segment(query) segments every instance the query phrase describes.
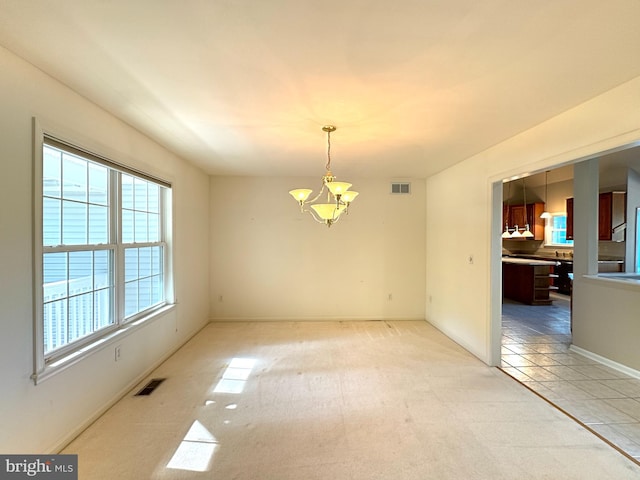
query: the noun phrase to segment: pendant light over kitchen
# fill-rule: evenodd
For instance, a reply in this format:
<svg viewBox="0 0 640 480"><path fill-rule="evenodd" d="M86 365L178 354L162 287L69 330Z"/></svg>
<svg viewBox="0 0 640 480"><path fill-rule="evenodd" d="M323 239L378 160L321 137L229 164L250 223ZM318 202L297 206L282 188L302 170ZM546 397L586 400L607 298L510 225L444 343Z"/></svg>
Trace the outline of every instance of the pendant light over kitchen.
<svg viewBox="0 0 640 480"><path fill-rule="evenodd" d="M508 184L507 207L505 217L505 229L501 236L504 239L508 239L512 237L512 235L509 229L509 215L510 211L511 189L511 182L508 183ZM517 232L517 227L516 230Z"/></svg>
<svg viewBox="0 0 640 480"><path fill-rule="evenodd" d="M545 199L544 197L545 205L545 209L541 215L540 214L540 218L545 219L549 219L551 218L551 214L547 211L548 191L548 176L549 170L545 171Z"/></svg>
<svg viewBox="0 0 640 480"><path fill-rule="evenodd" d="M507 204L507 209L505 223L505 229L500 238L507 239L530 238L534 237L534 234L530 231L526 199L526 186L524 176L522 179L524 207L524 215L525 227L522 233L520 232L520 228L516 223L512 231L509 226L509 215L511 211L509 203L511 199L511 182L509 182L509 190Z"/></svg>
<svg viewBox="0 0 640 480"><path fill-rule="evenodd" d="M522 180L523 182L523 196L524 204L525 226L525 230L522 234L522 237L526 238L530 238L534 237L533 233L530 230L528 219L527 205L526 198L526 190L525 179L524 176Z"/></svg>

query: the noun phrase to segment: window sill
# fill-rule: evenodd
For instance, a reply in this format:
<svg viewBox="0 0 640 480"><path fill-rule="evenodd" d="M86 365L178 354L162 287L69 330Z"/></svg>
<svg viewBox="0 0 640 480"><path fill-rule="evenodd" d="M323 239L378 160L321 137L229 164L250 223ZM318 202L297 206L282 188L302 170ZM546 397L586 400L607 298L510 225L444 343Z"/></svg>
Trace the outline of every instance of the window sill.
<svg viewBox="0 0 640 480"><path fill-rule="evenodd" d="M175 309L175 304L170 304L161 307L138 319L124 325L117 330L108 334L101 338L46 365L42 371L30 375L35 385L37 385L85 359L86 358L112 345L124 337L136 331L156 319Z"/></svg>

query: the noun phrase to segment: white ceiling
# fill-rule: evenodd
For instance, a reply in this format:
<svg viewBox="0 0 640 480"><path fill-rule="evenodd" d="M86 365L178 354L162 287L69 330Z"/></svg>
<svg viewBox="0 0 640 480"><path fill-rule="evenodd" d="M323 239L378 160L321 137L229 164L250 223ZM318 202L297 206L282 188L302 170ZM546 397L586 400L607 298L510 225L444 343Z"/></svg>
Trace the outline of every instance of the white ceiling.
<svg viewBox="0 0 640 480"><path fill-rule="evenodd" d="M0 44L33 64L181 156L218 175L322 175L326 157L326 137L320 128L327 123L339 128L332 136L332 170L339 176L426 177L640 75L640 0L397 0L393 2L371 0L0 0Z"/></svg>

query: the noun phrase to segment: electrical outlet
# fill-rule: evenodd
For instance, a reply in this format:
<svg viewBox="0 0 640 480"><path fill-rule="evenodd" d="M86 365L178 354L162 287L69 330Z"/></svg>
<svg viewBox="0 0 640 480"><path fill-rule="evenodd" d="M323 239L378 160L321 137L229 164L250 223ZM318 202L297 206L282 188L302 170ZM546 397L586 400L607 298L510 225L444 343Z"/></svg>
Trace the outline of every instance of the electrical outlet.
<svg viewBox="0 0 640 480"><path fill-rule="evenodd" d="M114 354L114 358L116 362L120 360L121 356L121 346L119 345L115 347Z"/></svg>

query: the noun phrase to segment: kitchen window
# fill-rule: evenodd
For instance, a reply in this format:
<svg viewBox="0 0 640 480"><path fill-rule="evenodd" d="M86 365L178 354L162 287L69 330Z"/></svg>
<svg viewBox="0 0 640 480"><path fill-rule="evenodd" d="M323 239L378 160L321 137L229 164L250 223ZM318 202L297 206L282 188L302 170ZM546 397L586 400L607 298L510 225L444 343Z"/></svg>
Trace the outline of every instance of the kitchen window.
<svg viewBox="0 0 640 480"><path fill-rule="evenodd" d="M41 201L37 201L37 220L42 228L36 249L42 257L36 268L37 296L36 321L36 365L34 379L46 368L85 351L88 346L105 339L166 305L172 294L169 278L170 246L166 239L170 224L169 207L171 192L170 184L111 162L111 161L44 135L43 140L40 170L42 174Z"/></svg>
<svg viewBox="0 0 640 480"><path fill-rule="evenodd" d="M636 226L635 247L635 272L640 274L640 208L636 208Z"/></svg>
<svg viewBox="0 0 640 480"><path fill-rule="evenodd" d="M545 233L546 238L545 245L552 246L573 246L573 240L567 240L566 236L567 224L567 213L553 213L548 221Z"/></svg>

